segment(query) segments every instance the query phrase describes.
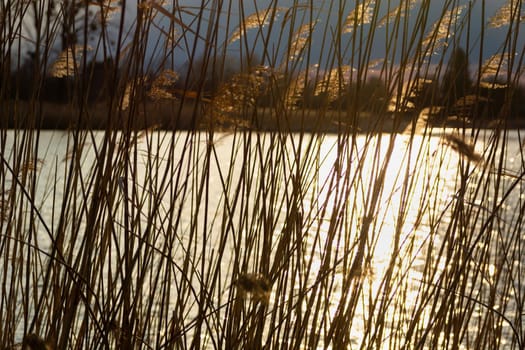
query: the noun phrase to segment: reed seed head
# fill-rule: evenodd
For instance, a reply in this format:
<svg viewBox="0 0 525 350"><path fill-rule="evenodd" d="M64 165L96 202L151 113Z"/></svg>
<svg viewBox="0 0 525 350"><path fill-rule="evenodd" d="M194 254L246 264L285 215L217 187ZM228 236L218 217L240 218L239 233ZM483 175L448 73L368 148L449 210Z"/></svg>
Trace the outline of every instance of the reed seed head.
<svg viewBox="0 0 525 350"><path fill-rule="evenodd" d="M51 350L51 347L42 338L35 334L31 333L32 334L29 334L24 337L23 346L23 350Z"/></svg>
<svg viewBox="0 0 525 350"><path fill-rule="evenodd" d="M455 151L466 158L470 161L477 163L478 162L483 162L483 156L476 152L473 145L467 142L461 138L455 135L451 134L444 135L446 145L448 145Z"/></svg>
<svg viewBox="0 0 525 350"><path fill-rule="evenodd" d="M251 295L255 301L260 301L264 303L268 303L272 287L271 282L265 277L259 274L241 274L235 283L240 292L244 295L247 294Z"/></svg>

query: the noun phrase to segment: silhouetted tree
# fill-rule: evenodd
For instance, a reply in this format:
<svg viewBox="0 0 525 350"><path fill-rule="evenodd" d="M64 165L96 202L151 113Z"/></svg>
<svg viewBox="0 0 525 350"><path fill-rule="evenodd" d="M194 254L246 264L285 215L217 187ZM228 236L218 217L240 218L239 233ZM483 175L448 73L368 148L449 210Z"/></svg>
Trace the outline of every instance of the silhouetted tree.
<svg viewBox="0 0 525 350"><path fill-rule="evenodd" d="M514 118L518 118L525 119L525 86L521 85L517 85L514 89L515 89L513 94L512 97L512 103L511 116Z"/></svg>
<svg viewBox="0 0 525 350"><path fill-rule="evenodd" d="M438 80L431 76L429 77L417 77L411 85L411 89L408 98L414 105L415 111L421 111L423 108L442 104L441 101L438 101L439 95L439 88L437 82Z"/></svg>
<svg viewBox="0 0 525 350"><path fill-rule="evenodd" d="M466 95L471 91L472 83L469 73L469 66L468 57L465 51L461 48L456 48L453 52L449 61L447 68L443 77L442 88L443 102L445 106L450 107L460 98Z"/></svg>
<svg viewBox="0 0 525 350"><path fill-rule="evenodd" d="M98 0L89 1L77 0L50 0L45 2L33 1L29 2L22 18L21 33L30 39L24 41L24 47L27 52L20 55L21 63L15 72L11 73L7 84L8 90L4 92L11 98L19 98L23 99L36 98L56 102L69 102L75 93L79 96L86 95L91 101L108 92L107 86L110 79L114 78L114 70L111 57L106 57L103 64L94 61L94 57L88 57L87 65L82 65L81 58L88 54L88 40L96 41L103 36L107 39L113 39L106 29L109 24L108 20L112 14L122 10L123 3ZM67 53L65 61L70 68L66 74L58 75L54 74L54 65L67 50L72 53ZM50 54L50 52L58 53L58 58ZM78 44L85 44L84 49Z"/></svg>
<svg viewBox="0 0 525 350"><path fill-rule="evenodd" d="M388 89L384 81L377 77L370 77L365 83L361 85L358 95L358 109L371 112L380 113L385 112L390 98Z"/></svg>
<svg viewBox="0 0 525 350"><path fill-rule="evenodd" d="M353 82L344 86L338 98L330 102L325 94L318 97L323 98L327 101L318 102L319 108L328 102L333 109L354 109L360 111L379 113L386 111L390 98L388 89L384 81L377 77L371 77L367 80L359 83Z"/></svg>

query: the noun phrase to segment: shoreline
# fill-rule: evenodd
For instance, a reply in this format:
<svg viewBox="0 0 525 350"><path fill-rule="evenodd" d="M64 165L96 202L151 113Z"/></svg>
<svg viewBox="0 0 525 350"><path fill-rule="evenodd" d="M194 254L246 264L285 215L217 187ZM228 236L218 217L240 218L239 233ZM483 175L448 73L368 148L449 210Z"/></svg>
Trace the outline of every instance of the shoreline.
<svg viewBox="0 0 525 350"><path fill-rule="evenodd" d="M398 133L409 132L413 126L421 128L417 113L383 113L375 115L367 112L355 113L350 117L346 110L324 110L302 109L281 111L279 119L275 110L261 107L243 114L250 115L249 119L233 113L216 114L212 118L205 110L206 106L190 101L183 104L178 101L168 101L147 101L138 105L135 110L126 109L109 112L111 108L106 102L86 105L84 111L74 105L48 102L9 101L2 109L2 114L8 114L7 118L1 118L0 127L11 129L73 130L71 129L105 130L111 125L111 129L120 130L128 129L135 130L154 129L178 131L204 131L212 129L216 131L249 130L262 132L311 133ZM504 122L479 120L470 121L458 118L436 118L428 121L428 126L434 128L464 128L491 129L503 128L508 129L525 129L525 118L515 118L502 121Z"/></svg>

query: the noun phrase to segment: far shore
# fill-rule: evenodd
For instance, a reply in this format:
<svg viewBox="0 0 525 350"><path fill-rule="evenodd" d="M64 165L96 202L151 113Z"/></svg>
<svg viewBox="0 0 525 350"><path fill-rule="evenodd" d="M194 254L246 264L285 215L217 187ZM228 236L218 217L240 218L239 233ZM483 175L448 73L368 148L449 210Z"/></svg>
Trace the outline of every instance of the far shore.
<svg viewBox="0 0 525 350"><path fill-rule="evenodd" d="M408 132L412 126L421 127L421 122L417 123L418 113L389 113L373 114L365 112L350 114L346 111L303 109L287 110L279 112L269 108L258 108L243 114L250 116L242 118L230 113L211 116L206 110L207 105L198 105L192 101L182 104L177 101L148 101L130 109L109 111L111 107L106 102L87 105L83 110L77 106L48 102L32 103L25 101L12 101L2 108L2 114L7 113L8 117L1 118L0 123L3 128L26 129L30 128L49 129L82 129L103 130L108 128L124 130L126 129L139 130L150 128L169 130L243 130L250 130L266 132L350 133L397 133ZM473 128L488 129L498 127L504 127L510 129L525 129L525 118L514 118L502 122L494 121L470 120L454 117L447 118L432 118L427 124L432 127Z"/></svg>

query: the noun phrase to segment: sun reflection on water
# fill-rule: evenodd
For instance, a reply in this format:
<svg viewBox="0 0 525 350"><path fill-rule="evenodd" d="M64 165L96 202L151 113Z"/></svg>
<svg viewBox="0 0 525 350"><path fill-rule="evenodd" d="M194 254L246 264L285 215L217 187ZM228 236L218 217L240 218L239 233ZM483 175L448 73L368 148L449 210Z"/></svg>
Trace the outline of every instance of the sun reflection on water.
<svg viewBox="0 0 525 350"><path fill-rule="evenodd" d="M352 151L345 149L353 155L341 168L342 176L351 180L345 181L335 177L334 170L342 161L341 150L325 139L320 148L320 157L323 161L318 169L318 183L319 195L315 203L306 202L305 206L321 206L326 210L324 216L316 218L317 222L309 228L318 230L320 242L327 242L334 220L333 211L344 207L340 214L354 219L347 227L338 244L347 248L338 250L339 256L333 258L332 262L351 261L357 252L358 234L367 212L373 212L372 224L366 240L366 255L358 277L362 288L349 331L352 342L358 344L368 342L363 338L369 319L377 317L378 311L386 311L385 320L391 317L404 318L408 325L412 307L419 302L420 283L424 280L425 261L430 240L438 240L436 233L436 221L454 194L458 160L456 155L443 149L439 137L396 135L392 140L390 135L381 135L371 141L359 137ZM336 268L328 306L329 318L334 320L342 298L342 290L348 269L341 265ZM312 271L318 271L322 269L326 245L310 242L317 245L312 256ZM386 279L397 279L403 284L382 297ZM370 209L370 189L375 187L381 191L375 208ZM336 192L345 192L346 205L339 204ZM385 307L376 302L383 299L393 301ZM386 166L384 179L379 177L380 166ZM400 329L390 329L391 335L399 336ZM342 188L328 187L328 183L337 183ZM426 322L426 315L422 316L419 322ZM445 269L441 262L437 269ZM393 145L389 155L390 141ZM379 187L376 181L382 181Z"/></svg>

